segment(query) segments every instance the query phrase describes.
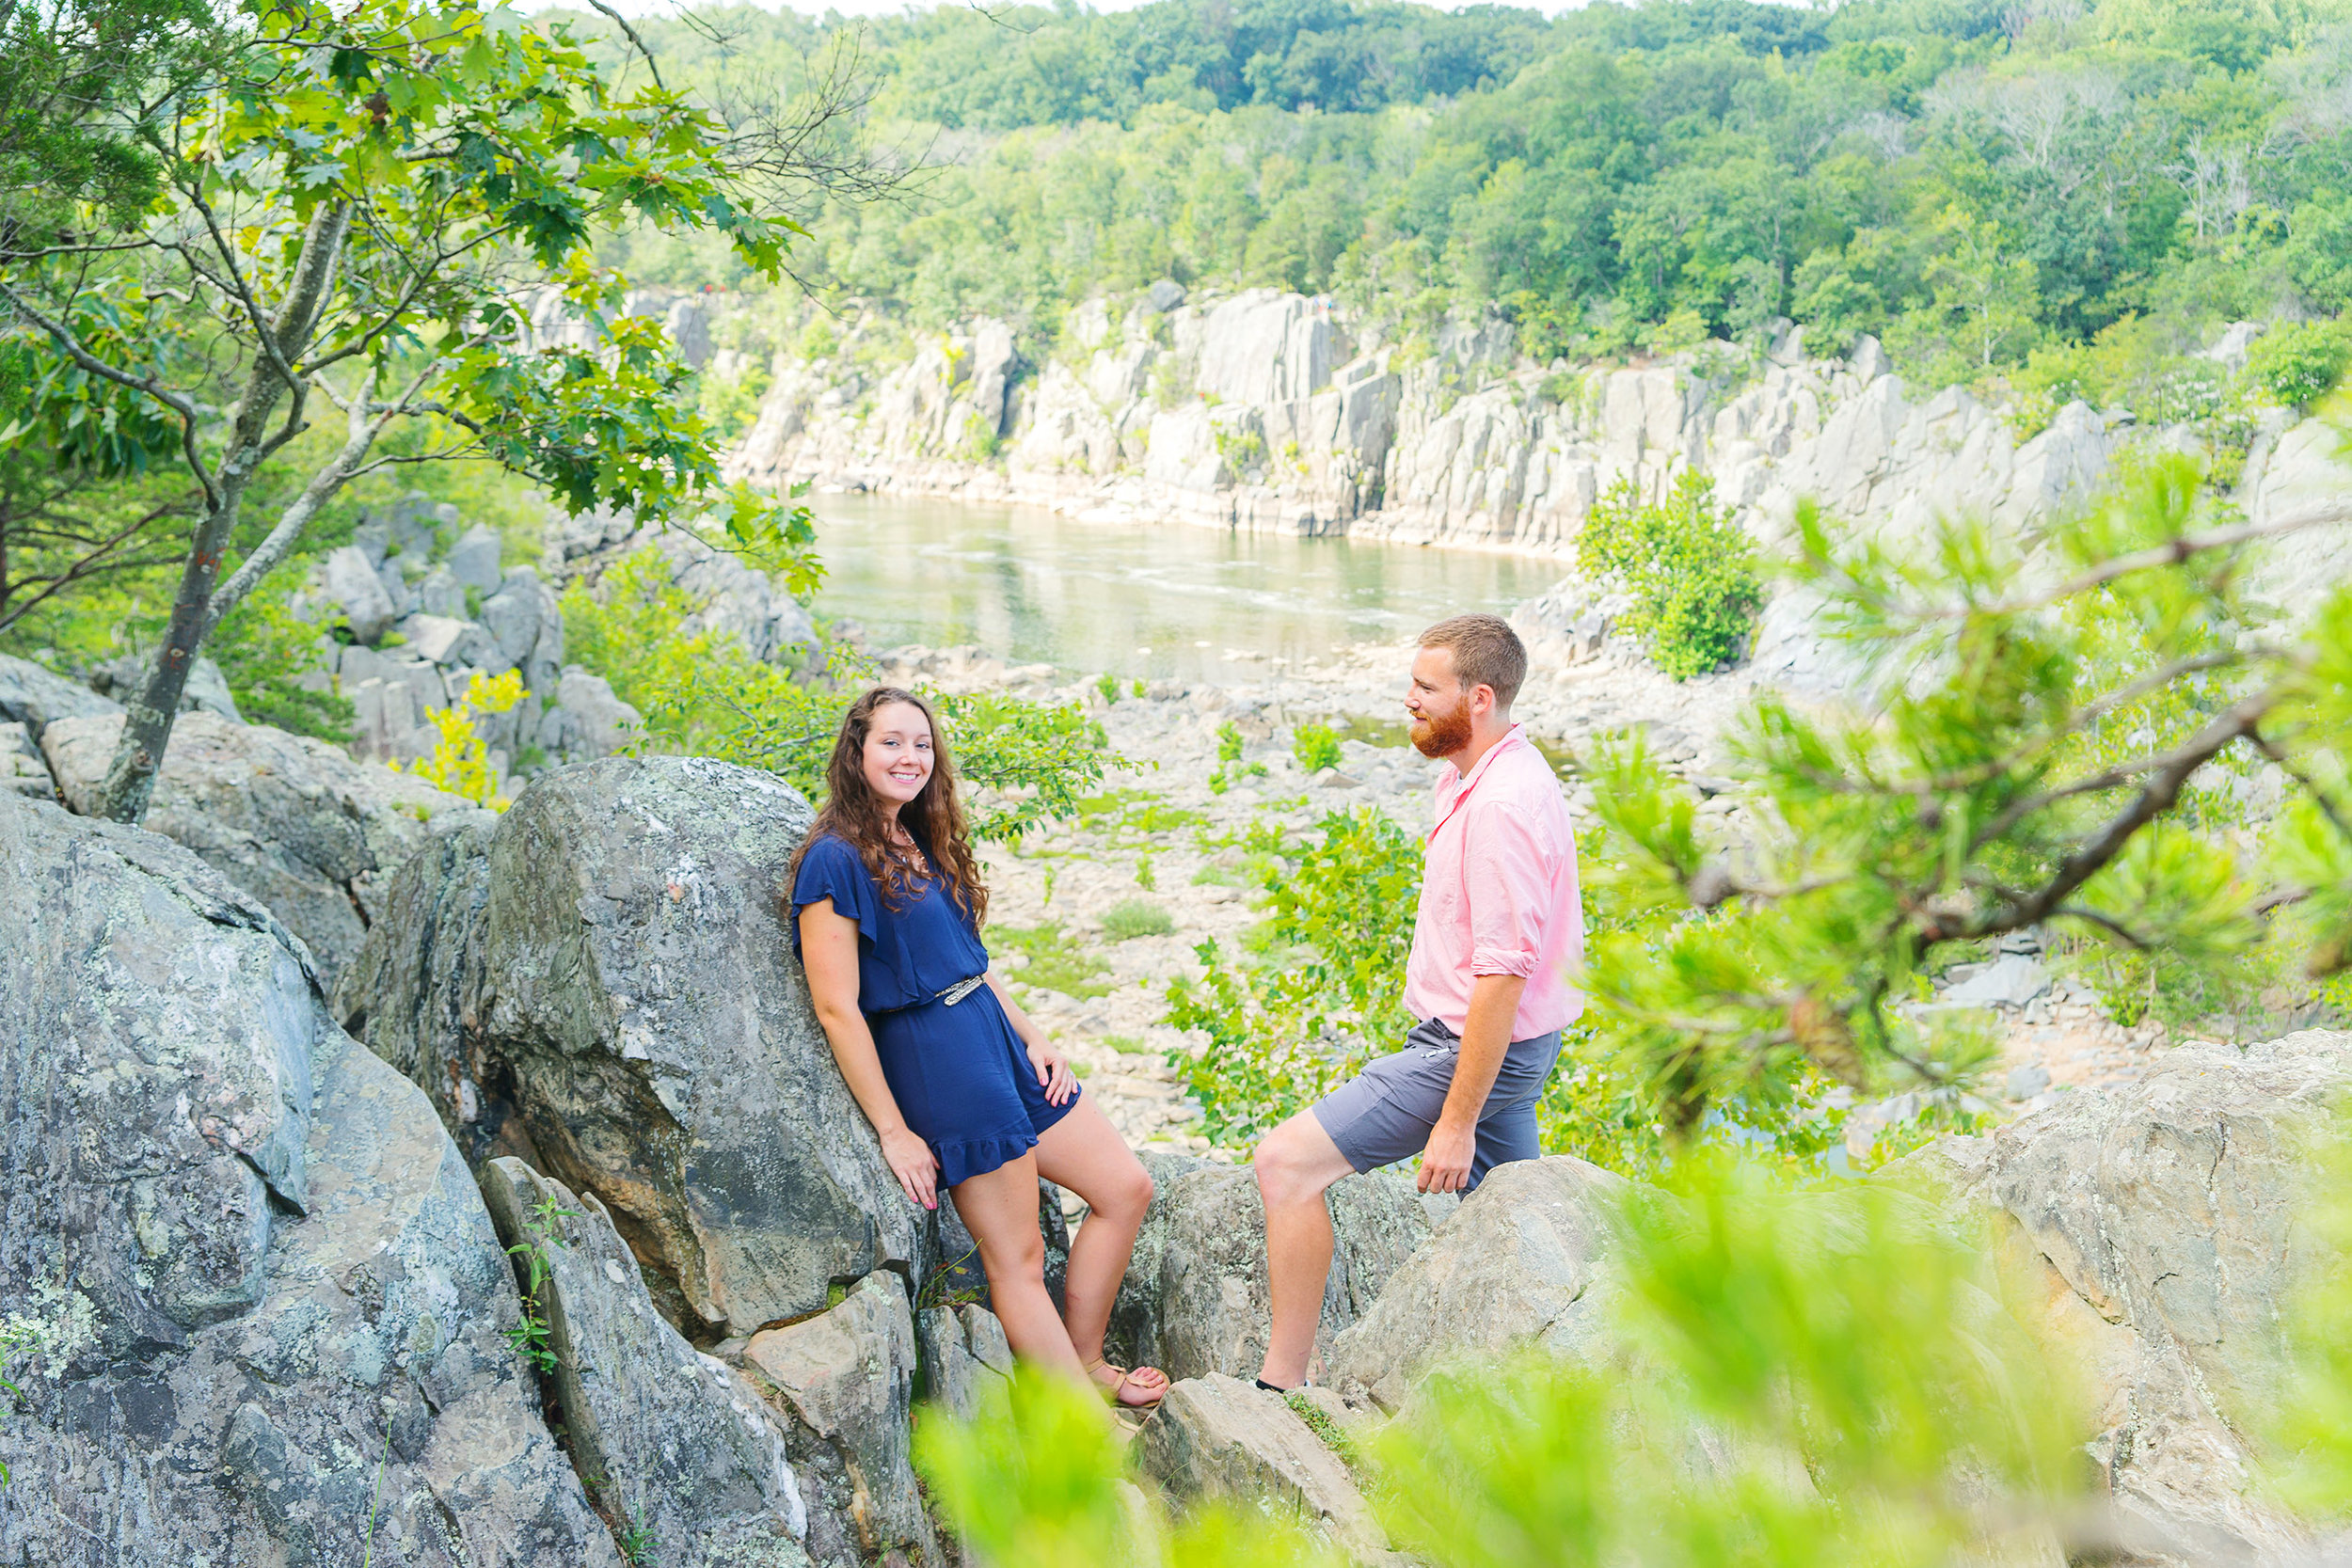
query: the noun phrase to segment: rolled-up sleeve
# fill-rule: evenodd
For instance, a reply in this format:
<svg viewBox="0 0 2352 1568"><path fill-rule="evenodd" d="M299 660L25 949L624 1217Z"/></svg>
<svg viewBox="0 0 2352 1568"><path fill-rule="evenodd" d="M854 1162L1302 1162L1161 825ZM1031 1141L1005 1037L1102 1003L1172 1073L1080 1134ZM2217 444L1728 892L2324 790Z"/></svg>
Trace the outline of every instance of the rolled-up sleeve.
<svg viewBox="0 0 2352 1568"><path fill-rule="evenodd" d="M1545 831L1507 800L1473 804L1465 826L1463 881L1472 940L1470 973L1478 976L1506 974L1527 978L1535 973L1544 952L1552 902L1551 888L1558 850Z"/></svg>

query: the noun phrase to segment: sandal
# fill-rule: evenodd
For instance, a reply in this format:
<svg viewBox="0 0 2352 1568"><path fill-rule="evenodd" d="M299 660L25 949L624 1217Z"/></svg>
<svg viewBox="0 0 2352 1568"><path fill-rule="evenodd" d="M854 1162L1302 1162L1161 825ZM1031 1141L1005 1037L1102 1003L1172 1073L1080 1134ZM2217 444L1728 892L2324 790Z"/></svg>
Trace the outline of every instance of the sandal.
<svg viewBox="0 0 2352 1568"><path fill-rule="evenodd" d="M1096 1386L1106 1402L1119 1410L1147 1412L1156 1408L1164 1397L1169 1386L1165 1373L1154 1368L1120 1369L1109 1365L1104 1359L1097 1358L1082 1367L1086 1374ZM1141 1390L1151 1386L1137 1382L1140 1373L1157 1372L1160 1378L1159 1386L1150 1398L1130 1402L1119 1397L1132 1386ZM1104 1386L1094 1375L1097 1370L1108 1369L1117 1374L1117 1382Z"/></svg>

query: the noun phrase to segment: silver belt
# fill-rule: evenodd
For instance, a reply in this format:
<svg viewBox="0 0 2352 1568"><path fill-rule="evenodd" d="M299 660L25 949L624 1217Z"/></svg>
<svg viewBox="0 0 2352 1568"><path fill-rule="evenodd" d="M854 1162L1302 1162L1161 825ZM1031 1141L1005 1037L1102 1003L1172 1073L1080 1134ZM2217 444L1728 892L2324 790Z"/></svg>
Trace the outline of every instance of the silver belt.
<svg viewBox="0 0 2352 1568"><path fill-rule="evenodd" d="M948 1006L953 1006L987 982L984 974L971 977L937 993L937 998Z"/></svg>

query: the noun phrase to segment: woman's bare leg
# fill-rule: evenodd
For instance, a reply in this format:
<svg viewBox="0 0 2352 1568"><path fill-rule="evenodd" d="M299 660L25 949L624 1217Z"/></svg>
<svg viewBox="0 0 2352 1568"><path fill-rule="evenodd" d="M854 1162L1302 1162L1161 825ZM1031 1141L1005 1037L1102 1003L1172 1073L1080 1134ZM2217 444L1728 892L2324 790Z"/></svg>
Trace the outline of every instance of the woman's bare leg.
<svg viewBox="0 0 2352 1568"><path fill-rule="evenodd" d="M1042 1177L1079 1195L1089 1210L1073 1243L1066 1272L1063 1316L1073 1348L1082 1363L1101 1360L1107 1323L1153 1191L1150 1176L1089 1096L1082 1095L1067 1115L1042 1134L1034 1156Z"/></svg>
<svg viewBox="0 0 2352 1568"><path fill-rule="evenodd" d="M956 1211L977 1243L993 1306L1012 1351L1023 1358L1079 1380L1085 1377L1081 1360L1043 1283L1043 1242L1039 1227L1039 1167L1034 1154L1026 1154L993 1170L970 1178L949 1190Z"/></svg>

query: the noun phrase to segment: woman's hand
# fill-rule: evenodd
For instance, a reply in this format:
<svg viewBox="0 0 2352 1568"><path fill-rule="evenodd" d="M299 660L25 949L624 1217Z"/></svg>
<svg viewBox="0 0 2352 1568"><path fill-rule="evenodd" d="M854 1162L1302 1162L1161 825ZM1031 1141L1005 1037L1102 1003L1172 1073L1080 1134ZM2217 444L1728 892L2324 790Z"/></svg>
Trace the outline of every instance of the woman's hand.
<svg viewBox="0 0 2352 1568"><path fill-rule="evenodd" d="M1049 1103L1057 1106L1064 1104L1077 1092L1078 1082L1070 1066L1067 1054L1046 1038L1041 1037L1025 1042L1027 1054Z"/></svg>
<svg viewBox="0 0 2352 1568"><path fill-rule="evenodd" d="M937 1208L936 1184L939 1167L926 1142L903 1125L881 1134L881 1145L887 1163L911 1200L928 1210Z"/></svg>

